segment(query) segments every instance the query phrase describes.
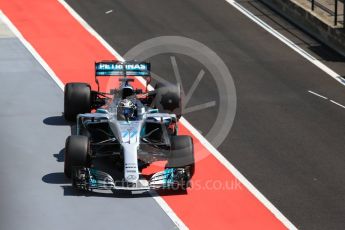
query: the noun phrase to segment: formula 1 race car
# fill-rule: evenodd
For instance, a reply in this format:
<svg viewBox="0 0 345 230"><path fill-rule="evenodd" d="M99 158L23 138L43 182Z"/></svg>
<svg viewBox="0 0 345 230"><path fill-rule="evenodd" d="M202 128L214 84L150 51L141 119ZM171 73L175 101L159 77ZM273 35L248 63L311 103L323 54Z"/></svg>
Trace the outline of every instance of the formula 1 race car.
<svg viewBox="0 0 345 230"><path fill-rule="evenodd" d="M195 169L193 142L191 136L177 136L178 122L181 115L181 91L179 86L157 84L153 91L148 91L147 87L151 81L150 70L150 63L130 61L126 62L110 61L95 62L95 80L98 86L98 91L91 90L91 86L86 83L69 83L65 85L64 116L67 121L76 121L76 135L69 136L66 141L64 161L64 172L66 176L72 179L72 184L75 188L85 190L101 189L112 190L148 190L152 189L187 188ZM98 158L106 158L113 157L123 171L121 180L116 180L109 174L94 168L92 161ZM120 87L112 89L108 92L100 92L99 77L119 76ZM141 174L142 169L153 162L162 160L167 161L164 171L157 172L148 178ZM134 81L134 77L141 77L146 80L146 89L134 89L131 83Z"/></svg>

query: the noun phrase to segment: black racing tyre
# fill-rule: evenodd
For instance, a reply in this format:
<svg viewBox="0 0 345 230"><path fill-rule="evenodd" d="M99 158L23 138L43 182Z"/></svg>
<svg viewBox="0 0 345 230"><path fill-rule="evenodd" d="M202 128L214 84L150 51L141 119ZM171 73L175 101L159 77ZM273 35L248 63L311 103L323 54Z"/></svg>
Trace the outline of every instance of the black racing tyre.
<svg viewBox="0 0 345 230"><path fill-rule="evenodd" d="M84 136L76 135L71 135L73 136L69 136L66 140L65 148L64 161L64 172L66 176L66 177L70 178L71 176L73 167L80 166L86 167L90 167L90 145L88 137Z"/></svg>
<svg viewBox="0 0 345 230"><path fill-rule="evenodd" d="M182 105L181 90L181 86L179 85L165 85L158 83L157 83L155 87L156 97L155 95L154 102L154 106L159 109L160 112L172 113L176 115L178 119L182 116Z"/></svg>
<svg viewBox="0 0 345 230"><path fill-rule="evenodd" d="M186 136L180 135L182 136L172 136L171 139L171 154L168 160L166 167L171 168L185 168L189 174L188 176L189 180L194 174L195 170L195 168L194 147L192 138L190 136Z"/></svg>
<svg viewBox="0 0 345 230"><path fill-rule="evenodd" d="M91 86L85 83L68 83L65 85L64 104L64 116L66 120L71 121L75 121L78 114L91 112Z"/></svg>

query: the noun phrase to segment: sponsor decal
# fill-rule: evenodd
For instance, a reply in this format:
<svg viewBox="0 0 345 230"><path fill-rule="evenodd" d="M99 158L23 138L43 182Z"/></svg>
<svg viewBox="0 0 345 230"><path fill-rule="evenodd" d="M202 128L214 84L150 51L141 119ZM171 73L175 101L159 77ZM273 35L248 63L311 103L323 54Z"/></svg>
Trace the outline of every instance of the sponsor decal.
<svg viewBox="0 0 345 230"><path fill-rule="evenodd" d="M137 178L137 176L135 175L130 175L125 178L128 180L136 180Z"/></svg>

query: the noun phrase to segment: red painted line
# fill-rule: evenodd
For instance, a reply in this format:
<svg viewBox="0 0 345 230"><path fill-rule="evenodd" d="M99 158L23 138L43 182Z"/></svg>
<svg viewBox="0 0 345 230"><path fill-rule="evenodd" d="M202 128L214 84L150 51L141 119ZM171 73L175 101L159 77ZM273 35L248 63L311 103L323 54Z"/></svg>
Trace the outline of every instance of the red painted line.
<svg viewBox="0 0 345 230"><path fill-rule="evenodd" d="M192 182L194 186L184 195L170 195L163 196L164 199L185 224L192 229L285 229L284 225L252 194L242 185L236 179L202 144L197 144L198 140L194 138L196 155L198 159L203 159L197 162L195 176ZM29 1L21 0L0 0L0 8L30 43L64 83L76 81L89 82L94 88L94 62L103 59L115 59L101 44L97 39L90 34L55 0L33 0ZM193 136L185 127L181 126L180 133Z"/></svg>

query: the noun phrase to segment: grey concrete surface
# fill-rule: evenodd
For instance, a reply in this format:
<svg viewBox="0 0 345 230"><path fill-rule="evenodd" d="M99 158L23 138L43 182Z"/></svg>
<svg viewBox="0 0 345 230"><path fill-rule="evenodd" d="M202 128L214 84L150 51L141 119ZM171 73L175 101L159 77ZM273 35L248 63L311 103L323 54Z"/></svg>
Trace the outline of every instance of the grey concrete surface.
<svg viewBox="0 0 345 230"><path fill-rule="evenodd" d="M238 107L234 125L226 140L218 149L241 172L290 220L300 229L343 229L345 225L345 185L344 181L345 175L344 135L345 109L310 94L307 90L312 90L345 105L345 88L316 67L244 16L223 0L152 0L142 1L128 0L124 1L118 0L68 0L69 4L104 38L122 55L135 45L145 40L158 36L166 35L185 36L203 43L216 52L227 64L235 81ZM268 9L256 4L255 8L247 3L256 1L240 1L247 7L252 7L254 13L270 23L281 32L316 53L318 58L334 68L341 73L345 73L344 60L331 51L325 49L304 33L297 29ZM211 85L212 81L210 75L205 75L196 92L198 96L193 97L196 104L211 98L216 98L219 92ZM214 115L214 108L198 113L190 113L185 116L197 129L206 132L211 119ZM187 67L181 69L186 89L190 87L200 69L185 57L180 57L176 60ZM153 57L152 68L167 79L173 78L168 53L165 57ZM306 45L303 41L311 41L313 45ZM112 8L112 13L104 14ZM277 20L271 21L270 15Z"/></svg>
<svg viewBox="0 0 345 230"><path fill-rule="evenodd" d="M70 126L64 122L61 116L63 105L63 92L18 40L7 29L4 25L0 24L1 28L0 49L0 103L1 107L0 116L0 230L73 229L95 229L99 230L108 229L175 229L176 227L170 219L150 196L145 195L137 195L131 196L121 193L113 193L97 194L93 193L79 194L72 189L63 174L63 151L65 139L71 132Z"/></svg>

